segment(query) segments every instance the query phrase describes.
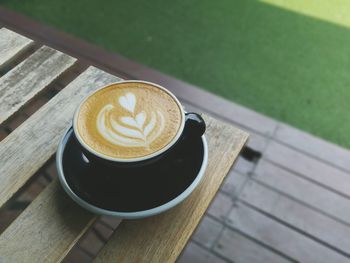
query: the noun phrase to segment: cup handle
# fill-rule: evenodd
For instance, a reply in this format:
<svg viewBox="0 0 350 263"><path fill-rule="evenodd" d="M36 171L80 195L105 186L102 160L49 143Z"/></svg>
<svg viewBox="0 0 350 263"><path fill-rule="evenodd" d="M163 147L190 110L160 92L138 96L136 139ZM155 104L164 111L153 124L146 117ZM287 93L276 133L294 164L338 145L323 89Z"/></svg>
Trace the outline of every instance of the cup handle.
<svg viewBox="0 0 350 263"><path fill-rule="evenodd" d="M203 135L206 129L206 125L205 122L201 116L200 114L189 112L189 113L185 113L185 125L183 135L183 139L195 138L199 137Z"/></svg>

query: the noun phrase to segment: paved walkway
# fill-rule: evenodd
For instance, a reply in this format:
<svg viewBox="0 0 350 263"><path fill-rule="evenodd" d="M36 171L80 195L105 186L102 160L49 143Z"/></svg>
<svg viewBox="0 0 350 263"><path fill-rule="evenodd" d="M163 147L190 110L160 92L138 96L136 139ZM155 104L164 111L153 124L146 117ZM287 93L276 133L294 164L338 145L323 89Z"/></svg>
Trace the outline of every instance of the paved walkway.
<svg viewBox="0 0 350 263"><path fill-rule="evenodd" d="M172 90L186 106L187 110L192 110L205 112L248 131L251 135L248 146L228 176L203 220L179 259L180 263L211 262L350 262L350 152L306 133L223 99L202 90L140 65L114 54L110 54L86 43L61 33L57 33L22 17L11 20L11 16L6 17L1 9L0 23L6 26L64 51L99 67L125 78L143 79L160 83ZM65 261L70 262L90 262L94 256L116 227L116 221L109 218L101 218L82 239ZM22 194L14 198L5 211L0 211L0 232L45 186L55 176L55 164L52 159L37 175L34 181L28 184ZM56 81L35 101L24 107L20 114L6 122L0 129L0 140L26 119L30 115L87 66L80 64L74 67L71 72ZM29 53L39 47L34 47Z"/></svg>

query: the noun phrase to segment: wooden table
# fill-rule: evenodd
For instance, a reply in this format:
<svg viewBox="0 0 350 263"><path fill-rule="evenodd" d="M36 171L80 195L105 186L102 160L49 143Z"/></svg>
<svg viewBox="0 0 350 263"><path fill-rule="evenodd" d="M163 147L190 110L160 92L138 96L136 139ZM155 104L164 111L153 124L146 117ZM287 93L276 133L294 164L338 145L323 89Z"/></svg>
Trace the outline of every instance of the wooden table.
<svg viewBox="0 0 350 263"><path fill-rule="evenodd" d="M108 242L97 255L96 262L174 262L186 244L246 141L248 137L248 133L204 115L207 125L206 135L209 147L209 160L207 170L201 183L189 198L176 207L160 215L144 219L122 221ZM3 206L55 153L60 138L65 130L71 125L72 115L79 102L85 95L98 87L121 79L94 67L89 67L5 138L0 143L0 205ZM98 217L77 206L63 191L56 179L24 210L0 236L0 262L60 262ZM50 88L50 84L75 64L77 60L65 54L46 46L41 47L28 57L21 59L21 54L34 44L41 45L25 37L4 28L0 28L0 70L6 69L6 73L0 77L0 125L13 115L17 114L20 109L42 91Z"/></svg>

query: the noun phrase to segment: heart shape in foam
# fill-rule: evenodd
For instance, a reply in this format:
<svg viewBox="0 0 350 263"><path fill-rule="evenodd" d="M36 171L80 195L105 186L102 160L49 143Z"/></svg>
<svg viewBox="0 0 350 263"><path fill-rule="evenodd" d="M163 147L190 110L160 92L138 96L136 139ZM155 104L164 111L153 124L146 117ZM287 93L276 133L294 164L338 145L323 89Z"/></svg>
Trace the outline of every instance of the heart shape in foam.
<svg viewBox="0 0 350 263"><path fill-rule="evenodd" d="M133 127L138 128L141 130L143 129L143 126L145 122L147 116L145 111L141 111L143 112L138 113L135 118L129 117L122 117L120 118L121 122L125 124Z"/></svg>
<svg viewBox="0 0 350 263"><path fill-rule="evenodd" d="M132 93L128 93L124 96L121 96L119 99L119 104L125 109L132 113L133 113L135 108L136 102L136 98L134 94Z"/></svg>
<svg viewBox="0 0 350 263"><path fill-rule="evenodd" d="M137 117L135 118L139 128L142 129L146 119L146 112L143 111L139 113L135 116Z"/></svg>

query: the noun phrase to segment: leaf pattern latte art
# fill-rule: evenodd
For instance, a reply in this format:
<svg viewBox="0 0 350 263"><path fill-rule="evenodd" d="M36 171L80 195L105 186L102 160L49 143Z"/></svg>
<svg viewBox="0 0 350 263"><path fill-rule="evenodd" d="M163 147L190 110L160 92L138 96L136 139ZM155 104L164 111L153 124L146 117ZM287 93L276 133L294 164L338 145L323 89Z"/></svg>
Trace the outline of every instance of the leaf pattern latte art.
<svg viewBox="0 0 350 263"><path fill-rule="evenodd" d="M118 98L118 102L120 106L129 112L128 116L121 116L118 121L112 117L112 112L115 106L111 104L108 104L103 107L98 114L96 124L99 132L106 140L115 145L130 147L149 147L153 141L160 136L164 128L165 119L162 113L158 110L148 113L143 110L141 112L135 113L135 109L137 101L136 96L130 92Z"/></svg>

